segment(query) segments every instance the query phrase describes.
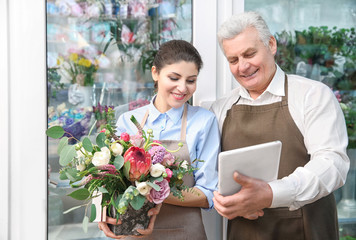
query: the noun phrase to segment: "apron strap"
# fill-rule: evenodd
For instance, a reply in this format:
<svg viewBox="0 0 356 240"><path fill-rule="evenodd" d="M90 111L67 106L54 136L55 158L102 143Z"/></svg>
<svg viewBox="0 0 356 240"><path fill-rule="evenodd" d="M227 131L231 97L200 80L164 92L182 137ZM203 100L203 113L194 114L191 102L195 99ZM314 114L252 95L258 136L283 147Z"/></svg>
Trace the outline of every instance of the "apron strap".
<svg viewBox="0 0 356 240"><path fill-rule="evenodd" d="M141 128L143 129L144 126L146 122L149 115L149 111L148 108L144 116L144 117L141 122Z"/></svg>
<svg viewBox="0 0 356 240"><path fill-rule="evenodd" d="M186 141L186 137L187 119L187 104L185 104L182 118L181 130L180 139L182 141ZM149 111L148 108L141 122L141 126L142 128L144 127L149 115Z"/></svg>
<svg viewBox="0 0 356 240"><path fill-rule="evenodd" d="M182 118L181 132L181 136L180 137L181 141L186 141L186 136L187 120L187 104L185 104Z"/></svg>

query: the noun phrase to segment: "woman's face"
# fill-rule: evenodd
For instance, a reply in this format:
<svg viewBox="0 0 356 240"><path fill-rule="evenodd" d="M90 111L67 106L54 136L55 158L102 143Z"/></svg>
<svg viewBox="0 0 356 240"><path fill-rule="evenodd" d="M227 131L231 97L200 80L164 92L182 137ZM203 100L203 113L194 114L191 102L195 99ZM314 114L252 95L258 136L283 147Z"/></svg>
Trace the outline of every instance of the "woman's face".
<svg viewBox="0 0 356 240"><path fill-rule="evenodd" d="M154 103L155 106L162 114L172 108L178 108L180 107L191 98L193 94L196 90L196 83L198 74L198 70L196 64L192 62L181 61L173 64L166 65L158 72L155 66L152 67L152 76L155 82L157 82L158 88L157 96Z"/></svg>

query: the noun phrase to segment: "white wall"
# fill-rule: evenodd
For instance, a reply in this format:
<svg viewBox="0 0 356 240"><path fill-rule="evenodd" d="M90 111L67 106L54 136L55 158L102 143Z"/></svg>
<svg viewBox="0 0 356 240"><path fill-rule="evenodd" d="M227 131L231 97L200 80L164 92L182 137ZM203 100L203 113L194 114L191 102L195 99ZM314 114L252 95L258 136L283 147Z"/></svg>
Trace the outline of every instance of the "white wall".
<svg viewBox="0 0 356 240"><path fill-rule="evenodd" d="M0 140L0 144L1 160L2 174L0 174L0 214L0 239L8 239L8 217L9 213L8 209L9 197L8 199L9 183L8 179L9 173L8 169L9 167L9 149L9 127L9 117L8 87L9 83L8 78L8 51L7 53L8 45L7 33L8 19L7 10L8 6L8 2L4 0L0 0L0 32L2 33L0 39L0 71L1 75L0 82L1 85L0 90L0 130L1 134Z"/></svg>
<svg viewBox="0 0 356 240"><path fill-rule="evenodd" d="M45 10L45 1L7 0L0 0L0 56L1 84L0 93L1 107L0 111L1 147L2 165L2 169L8 169L0 174L1 185L0 226L0 239L46 239L46 189L47 184L46 141L45 131L47 126L46 107L46 73Z"/></svg>

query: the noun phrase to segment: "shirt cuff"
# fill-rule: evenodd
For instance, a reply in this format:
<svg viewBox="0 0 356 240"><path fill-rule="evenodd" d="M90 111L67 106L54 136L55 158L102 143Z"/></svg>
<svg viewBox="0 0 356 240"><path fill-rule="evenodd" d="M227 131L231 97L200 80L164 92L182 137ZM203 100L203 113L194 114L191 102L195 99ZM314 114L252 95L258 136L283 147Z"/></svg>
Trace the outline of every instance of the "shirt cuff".
<svg viewBox="0 0 356 240"><path fill-rule="evenodd" d="M211 210L213 207L214 206L212 198L213 198L213 194L212 191L206 189L200 186L196 185L195 186L195 187L202 191L205 195L208 201L209 207L210 208L203 208L201 209L207 210Z"/></svg>
<svg viewBox="0 0 356 240"><path fill-rule="evenodd" d="M291 207L293 203L295 200L295 191L294 184L289 182L287 178L282 178L284 179L275 180L271 182L268 183L270 186L272 190L273 196L272 203L270 207L270 208L285 207Z"/></svg>

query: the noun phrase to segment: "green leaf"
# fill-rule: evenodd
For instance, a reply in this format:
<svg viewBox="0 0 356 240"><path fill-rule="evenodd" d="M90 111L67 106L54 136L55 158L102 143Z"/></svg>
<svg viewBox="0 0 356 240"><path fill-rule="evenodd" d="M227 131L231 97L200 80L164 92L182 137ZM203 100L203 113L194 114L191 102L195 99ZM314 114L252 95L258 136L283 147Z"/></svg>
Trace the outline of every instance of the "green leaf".
<svg viewBox="0 0 356 240"><path fill-rule="evenodd" d="M79 171L77 169L73 168L68 168L70 169L66 169L65 173L67 177L70 181L75 182L81 179L81 177L79 177L78 173Z"/></svg>
<svg viewBox="0 0 356 240"><path fill-rule="evenodd" d="M103 193L109 193L106 188L102 187L98 187L98 190Z"/></svg>
<svg viewBox="0 0 356 240"><path fill-rule="evenodd" d="M57 139L63 136L65 132L63 128L60 126L54 126L46 130L47 137L48 136L52 138Z"/></svg>
<svg viewBox="0 0 356 240"><path fill-rule="evenodd" d="M97 138L96 136L96 141L97 145L101 148L107 145L105 143L106 137L105 133L101 132L103 133L98 134Z"/></svg>
<svg viewBox="0 0 356 240"><path fill-rule="evenodd" d="M128 162L124 163L124 170L123 173L124 171L124 175L128 180L129 178L130 164L130 161L126 161Z"/></svg>
<svg viewBox="0 0 356 240"><path fill-rule="evenodd" d="M95 220L96 216L96 208L95 204L92 204L91 206L91 210L90 217L89 221L92 222Z"/></svg>
<svg viewBox="0 0 356 240"><path fill-rule="evenodd" d="M67 180L68 178L66 174L66 170L64 170L60 172L59 179L62 180Z"/></svg>
<svg viewBox="0 0 356 240"><path fill-rule="evenodd" d="M86 151L91 152L93 151L93 147L91 142L89 138L87 137L85 137L82 142L83 143L83 147Z"/></svg>
<svg viewBox="0 0 356 240"><path fill-rule="evenodd" d="M63 212L63 214L66 214L70 212L79 208L83 207L81 204L80 206L76 206L69 209Z"/></svg>
<svg viewBox="0 0 356 240"><path fill-rule="evenodd" d="M113 164L117 170L120 170L124 164L124 159L121 155L117 155L119 156L116 156Z"/></svg>
<svg viewBox="0 0 356 240"><path fill-rule="evenodd" d="M90 195L89 191L85 188L82 188L77 190L67 195L75 199L79 200L83 200L87 199Z"/></svg>
<svg viewBox="0 0 356 240"><path fill-rule="evenodd" d="M135 197L133 199L130 203L130 204L135 210L139 210L144 204L146 199L146 197L145 197L140 194Z"/></svg>
<svg viewBox="0 0 356 240"><path fill-rule="evenodd" d="M146 183L157 191L160 191L161 190L160 186L151 182L147 181Z"/></svg>
<svg viewBox="0 0 356 240"><path fill-rule="evenodd" d="M59 156L61 152L65 146L68 146L68 137L63 137L60 141L58 145L57 152Z"/></svg>
<svg viewBox="0 0 356 240"><path fill-rule="evenodd" d="M152 177L150 178L150 182L154 182L155 181L159 182L163 181L163 176L162 175L159 177Z"/></svg>
<svg viewBox="0 0 356 240"><path fill-rule="evenodd" d="M75 145L68 145L64 147L63 146L62 152L61 150L59 162L61 166L65 166L69 164L73 159L76 155Z"/></svg>
<svg viewBox="0 0 356 240"><path fill-rule="evenodd" d="M86 234L88 232L88 228L89 218L86 216L84 216L82 225L83 229L83 230Z"/></svg>

